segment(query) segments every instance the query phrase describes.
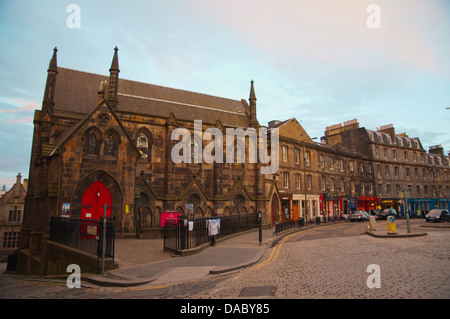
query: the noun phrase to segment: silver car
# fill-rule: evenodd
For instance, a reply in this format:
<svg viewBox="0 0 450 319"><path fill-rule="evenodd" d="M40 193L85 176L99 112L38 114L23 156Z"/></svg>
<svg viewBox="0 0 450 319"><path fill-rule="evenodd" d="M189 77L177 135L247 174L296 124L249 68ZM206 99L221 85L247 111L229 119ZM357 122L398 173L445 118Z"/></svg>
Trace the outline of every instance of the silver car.
<svg viewBox="0 0 450 319"><path fill-rule="evenodd" d="M369 220L369 215L366 211L362 210L358 210L353 212L352 212L349 217L349 219L351 222L356 221L364 221Z"/></svg>

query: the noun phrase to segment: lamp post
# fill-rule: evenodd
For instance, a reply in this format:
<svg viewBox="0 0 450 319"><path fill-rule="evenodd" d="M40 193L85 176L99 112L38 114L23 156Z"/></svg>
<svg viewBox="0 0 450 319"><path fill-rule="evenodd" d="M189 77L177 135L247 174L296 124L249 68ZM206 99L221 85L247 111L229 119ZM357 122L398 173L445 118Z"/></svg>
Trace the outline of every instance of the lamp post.
<svg viewBox="0 0 450 319"><path fill-rule="evenodd" d="M306 165L306 160L307 158L306 153L307 155L306 150L305 142L304 140L302 141L304 153L304 181L305 199L305 206L304 210L305 214L304 213L305 222L305 226L307 226L307 214L308 210L307 197L307 184ZM314 138L310 138L313 140L317 139L317 137L312 137Z"/></svg>
<svg viewBox="0 0 450 319"><path fill-rule="evenodd" d="M262 211L260 208L258 216L259 218L259 246L263 245L262 244Z"/></svg>
<svg viewBox="0 0 450 319"><path fill-rule="evenodd" d="M408 208L407 205L408 194L409 188L405 188L403 189L404 201L404 211L406 216L407 228L407 233L411 233L410 222L409 215L407 209Z"/></svg>
<svg viewBox="0 0 450 319"><path fill-rule="evenodd" d="M111 208L112 207L106 204L105 203L104 208L103 222L102 241L102 262L101 275L104 275L105 261L106 242L106 221L107 209Z"/></svg>

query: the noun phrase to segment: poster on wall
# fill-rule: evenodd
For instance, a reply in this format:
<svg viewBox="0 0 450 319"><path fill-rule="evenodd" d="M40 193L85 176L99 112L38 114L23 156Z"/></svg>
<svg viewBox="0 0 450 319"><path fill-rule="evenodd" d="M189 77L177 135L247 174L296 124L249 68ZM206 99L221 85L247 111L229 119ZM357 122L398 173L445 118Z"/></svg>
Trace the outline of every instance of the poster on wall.
<svg viewBox="0 0 450 319"><path fill-rule="evenodd" d="M127 215L131 214L132 212L132 204L124 204L124 214Z"/></svg>
<svg viewBox="0 0 450 319"><path fill-rule="evenodd" d="M70 215L70 211L71 207L70 203L63 203L62 205L61 216L64 217L69 217Z"/></svg>

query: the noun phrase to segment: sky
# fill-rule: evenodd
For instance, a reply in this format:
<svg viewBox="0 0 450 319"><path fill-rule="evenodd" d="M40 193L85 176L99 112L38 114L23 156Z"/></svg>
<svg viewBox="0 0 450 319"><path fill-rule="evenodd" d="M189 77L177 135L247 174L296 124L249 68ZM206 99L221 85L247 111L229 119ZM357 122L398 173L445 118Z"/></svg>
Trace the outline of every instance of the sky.
<svg viewBox="0 0 450 319"><path fill-rule="evenodd" d="M118 49L121 78L239 100L249 98L250 81L254 80L257 103L257 118L262 126L270 121L296 118L311 137L322 137L326 127L354 119L358 120L360 126L374 131L382 125L393 124L397 133L405 133L410 137L418 137L426 151L431 146L441 144L446 155L450 150L450 51L450 0L236 0L130 0L126 1L38 0L0 0L0 187L11 188L19 171L24 178L28 178L32 136L34 110L41 108L48 66L54 47L58 47L58 66L99 74L108 75L115 45Z"/></svg>

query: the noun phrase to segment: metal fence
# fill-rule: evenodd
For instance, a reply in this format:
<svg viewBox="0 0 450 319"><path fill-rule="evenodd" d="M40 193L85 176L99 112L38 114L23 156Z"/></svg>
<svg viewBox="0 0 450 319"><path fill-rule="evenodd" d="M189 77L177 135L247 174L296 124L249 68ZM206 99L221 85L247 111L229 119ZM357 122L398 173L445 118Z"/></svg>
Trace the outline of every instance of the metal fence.
<svg viewBox="0 0 450 319"><path fill-rule="evenodd" d="M347 221L339 216L324 216L322 217L310 218L305 224L305 220L302 217L297 220L290 220L278 223L275 223L274 228L273 235L277 235L285 231L306 226L316 225L320 225L322 223L333 223Z"/></svg>
<svg viewBox="0 0 450 319"><path fill-rule="evenodd" d="M58 217L52 217L50 221L50 240L91 254L96 255L100 258L102 257L103 233L104 223L103 219L98 220ZM115 233L114 220L111 218L107 218L106 224L105 243L106 241L105 257L114 259L115 237Z"/></svg>
<svg viewBox="0 0 450 319"><path fill-rule="evenodd" d="M189 221L182 216L179 219L177 223L166 223L164 227L164 250L172 251L177 253L183 250L194 248L211 241L211 237L208 233L208 222L212 219L220 219L220 231L214 238L220 238L232 234L258 227L258 213L251 213L249 214L233 215L227 216L200 218Z"/></svg>

